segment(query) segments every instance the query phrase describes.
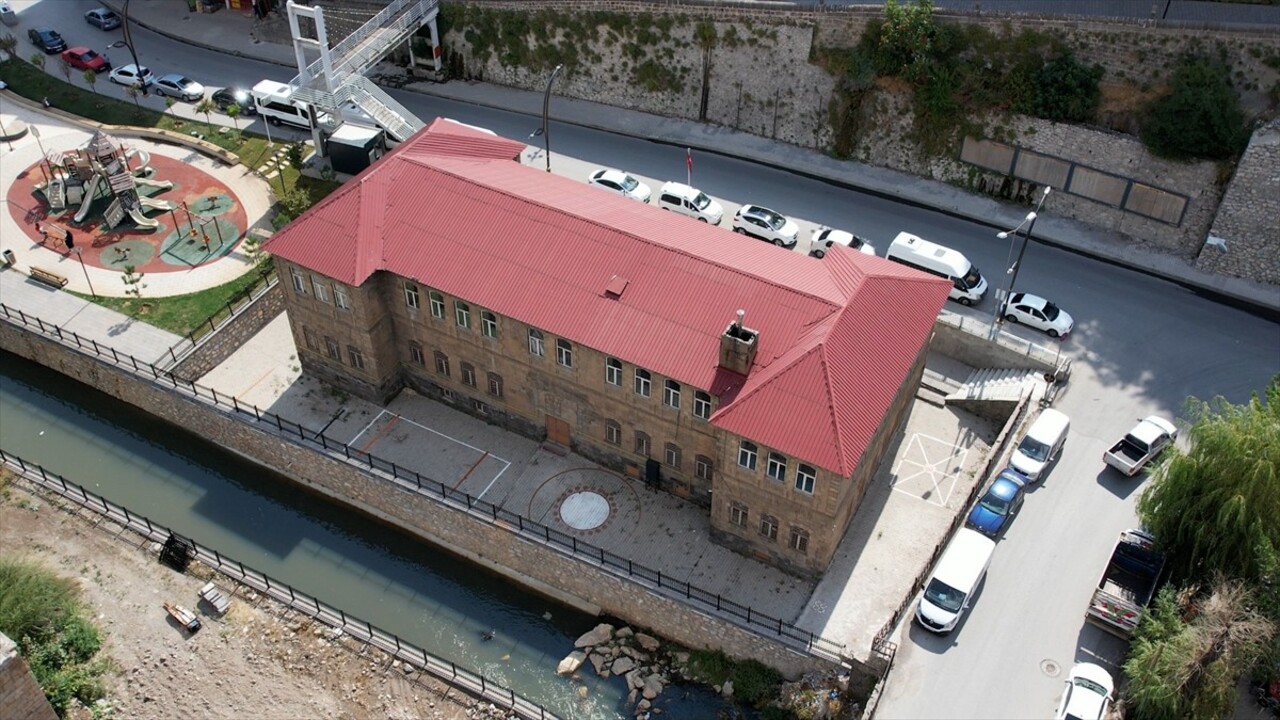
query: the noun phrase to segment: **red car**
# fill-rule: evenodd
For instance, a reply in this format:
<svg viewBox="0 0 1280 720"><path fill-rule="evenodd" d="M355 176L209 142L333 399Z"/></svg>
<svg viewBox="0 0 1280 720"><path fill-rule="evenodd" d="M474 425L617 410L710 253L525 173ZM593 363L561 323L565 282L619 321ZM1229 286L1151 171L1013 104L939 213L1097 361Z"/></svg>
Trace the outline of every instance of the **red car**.
<svg viewBox="0 0 1280 720"><path fill-rule="evenodd" d="M74 68L82 70L91 70L97 72L107 71L112 67L105 57L86 47L79 46L70 48L62 52L61 57Z"/></svg>

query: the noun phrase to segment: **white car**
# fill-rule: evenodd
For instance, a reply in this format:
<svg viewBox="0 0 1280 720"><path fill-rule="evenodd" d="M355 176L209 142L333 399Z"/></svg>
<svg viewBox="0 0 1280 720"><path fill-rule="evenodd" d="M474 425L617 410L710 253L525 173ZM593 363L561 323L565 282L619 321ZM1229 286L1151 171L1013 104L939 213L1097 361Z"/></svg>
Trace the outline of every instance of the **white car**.
<svg viewBox="0 0 1280 720"><path fill-rule="evenodd" d="M797 244L799 228L795 222L772 210L757 205L744 205L736 213L732 222L734 232L752 236L782 247L792 248Z"/></svg>
<svg viewBox="0 0 1280 720"><path fill-rule="evenodd" d="M1074 326L1073 318L1066 312L1044 298L1027 293L1014 293L1009 298L1002 310L1005 320L1014 323L1021 323L1042 331L1054 338L1067 336Z"/></svg>
<svg viewBox="0 0 1280 720"><path fill-rule="evenodd" d="M1101 720L1106 717L1111 703L1114 684L1110 674L1100 666L1090 663L1077 663L1070 672L1062 700L1054 716L1055 720Z"/></svg>
<svg viewBox="0 0 1280 720"><path fill-rule="evenodd" d="M109 75L110 82L127 86L132 86L140 84L144 87L154 84L155 76L150 69L144 66L140 68L132 63L112 69Z"/></svg>
<svg viewBox="0 0 1280 720"><path fill-rule="evenodd" d="M663 209L674 212L718 226L722 219L723 210L720 204L696 188L676 182L666 182L660 190L657 205Z"/></svg>
<svg viewBox="0 0 1280 720"><path fill-rule="evenodd" d="M203 85L180 74L166 74L155 81L153 88L155 95L176 97L189 102L197 101L203 99L206 90Z"/></svg>
<svg viewBox="0 0 1280 720"><path fill-rule="evenodd" d="M819 227L812 232L809 255L818 258L823 258L834 243L855 249L864 254L876 255L876 248L864 239L847 232L826 227Z"/></svg>
<svg viewBox="0 0 1280 720"><path fill-rule="evenodd" d="M611 191L621 195L641 202L648 203L651 196L651 190L647 185L626 172L610 169L601 169L591 174L588 179L588 183Z"/></svg>

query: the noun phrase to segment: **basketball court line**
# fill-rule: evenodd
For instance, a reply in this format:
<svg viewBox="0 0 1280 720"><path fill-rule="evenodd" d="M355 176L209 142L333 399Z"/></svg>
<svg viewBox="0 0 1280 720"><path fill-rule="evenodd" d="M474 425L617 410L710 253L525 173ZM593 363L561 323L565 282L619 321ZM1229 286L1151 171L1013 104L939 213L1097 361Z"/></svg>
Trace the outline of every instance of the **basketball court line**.
<svg viewBox="0 0 1280 720"><path fill-rule="evenodd" d="M907 451L901 454L891 471L895 479L892 486L894 490L941 507L946 507L959 476L959 470L955 473L949 472L945 466L953 464L962 470L968 450L952 443L920 433L914 433L908 443ZM932 485L932 491L925 497L899 486L922 476L926 477ZM931 461L924 440L935 443L949 450L942 458ZM908 464L916 471L904 477L900 474L904 464ZM913 450L918 450L918 458L906 456ZM949 487L943 488L949 479Z"/></svg>
<svg viewBox="0 0 1280 720"><path fill-rule="evenodd" d="M467 471L455 487L455 489L468 479L473 471L487 459L492 459L503 464L502 470L498 471L482 492L474 497L479 500L484 497L498 480L510 468L511 463L502 458L487 451L452 437L401 415L383 409L372 418L351 440L347 445L353 445L379 421L385 415L390 415L394 418L386 427L367 442L363 449L367 452L370 447L385 436L389 429L400 423L409 424L482 455Z"/></svg>

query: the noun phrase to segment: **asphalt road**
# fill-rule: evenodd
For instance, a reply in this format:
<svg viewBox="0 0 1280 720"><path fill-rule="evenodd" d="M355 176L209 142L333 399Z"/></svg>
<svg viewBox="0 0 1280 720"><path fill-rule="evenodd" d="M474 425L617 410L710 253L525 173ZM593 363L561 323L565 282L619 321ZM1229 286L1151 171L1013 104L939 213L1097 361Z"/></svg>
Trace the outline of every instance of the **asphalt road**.
<svg viewBox="0 0 1280 720"><path fill-rule="evenodd" d="M1012 718L1050 715L1067 671L1075 661L1092 660L1111 667L1123 657L1123 644L1082 623L1085 606L1119 531L1134 525L1134 502L1143 483L1103 469L1101 453L1139 417L1154 413L1176 418L1188 396L1244 401L1280 369L1280 324L1207 299L1178 285L1033 242L1026 253L1017 288L1052 298L1074 315L1078 327L1060 349L1075 361L1073 377L1056 405L1074 420L1062 458L1032 495L996 552L988 577L966 619L950 637L939 638L906 623L900 637L900 653L879 713L882 718ZM983 270L992 286L1003 287L1011 248L988 227L731 158L697 154L693 182L726 204L726 226L738 202L757 202L802 220L801 252L814 224L832 225L870 238L882 256L892 236L904 229L961 250ZM656 191L663 179L685 179L684 150L637 139L552 123L553 157L561 154L592 163L622 168L646 179ZM264 77L286 82L294 74L287 68L204 51L137 29L132 33L141 61L158 73L183 72L212 88L227 85L251 86ZM424 120L440 115L489 128L507 137L524 138L541 123L539 118L451 102L403 91L390 93ZM79 19L95 3L85 0L40 1L25 18L24 29L40 17L61 31L70 45L85 44L100 50L121 32L102 33ZM948 307L978 318L989 318L995 303L993 290L978 308ZM1011 332L1053 347L1056 343L1020 326ZM127 50L109 50L113 62L124 64ZM18 52L27 57L34 50L23 35ZM194 117L188 104L178 102L173 111ZM103 78L97 91L121 94ZM163 109L163 101L149 97L145 103Z"/></svg>

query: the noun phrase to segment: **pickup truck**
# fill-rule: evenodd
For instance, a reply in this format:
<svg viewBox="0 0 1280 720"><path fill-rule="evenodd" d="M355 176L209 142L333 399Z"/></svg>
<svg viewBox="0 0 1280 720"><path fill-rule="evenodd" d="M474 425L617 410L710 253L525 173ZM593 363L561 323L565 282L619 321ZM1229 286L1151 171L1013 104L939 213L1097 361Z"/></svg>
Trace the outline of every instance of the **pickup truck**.
<svg viewBox="0 0 1280 720"><path fill-rule="evenodd" d="M1136 627L1142 613L1153 597L1165 564L1165 555L1157 549L1155 538L1143 530L1130 529L1122 532L1088 608L1085 620L1125 640Z"/></svg>
<svg viewBox="0 0 1280 720"><path fill-rule="evenodd" d="M1177 438L1177 429L1169 421L1157 416L1150 416L1142 420L1117 443L1104 453L1103 458L1105 464L1112 466L1131 478Z"/></svg>

